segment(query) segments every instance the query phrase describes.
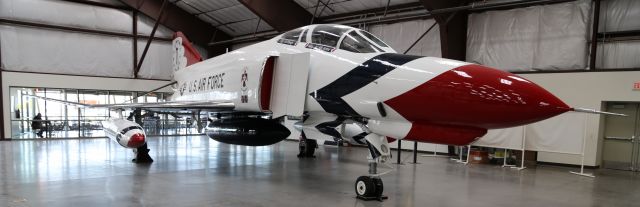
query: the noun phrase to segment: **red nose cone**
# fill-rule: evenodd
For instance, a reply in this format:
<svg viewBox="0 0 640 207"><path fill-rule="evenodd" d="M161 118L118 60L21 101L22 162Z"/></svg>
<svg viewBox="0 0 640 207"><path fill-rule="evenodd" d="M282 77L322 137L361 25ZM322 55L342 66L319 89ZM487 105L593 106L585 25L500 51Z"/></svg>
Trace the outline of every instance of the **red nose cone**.
<svg viewBox="0 0 640 207"><path fill-rule="evenodd" d="M145 135L144 135L140 133L135 133L137 134L132 135L129 140L127 144L128 147L132 148L136 148L141 146L146 143L145 139Z"/></svg>
<svg viewBox="0 0 640 207"><path fill-rule="evenodd" d="M549 92L532 82L516 75L506 72L474 64L459 67L443 73L406 93L384 102L407 119L413 121L422 121L441 124L471 126L489 129L510 127L532 123L552 117L570 110L570 107Z"/></svg>

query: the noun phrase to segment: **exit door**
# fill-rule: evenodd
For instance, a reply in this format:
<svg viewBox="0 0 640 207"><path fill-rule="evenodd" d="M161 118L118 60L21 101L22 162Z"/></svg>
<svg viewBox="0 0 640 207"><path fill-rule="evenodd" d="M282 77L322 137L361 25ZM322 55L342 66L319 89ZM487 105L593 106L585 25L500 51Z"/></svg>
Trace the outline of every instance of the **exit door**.
<svg viewBox="0 0 640 207"><path fill-rule="evenodd" d="M604 168L625 170L640 171L640 119L640 103L611 102L606 104L606 111L616 113L626 114L626 117L618 116L605 116L605 125L603 145L603 152L602 163Z"/></svg>

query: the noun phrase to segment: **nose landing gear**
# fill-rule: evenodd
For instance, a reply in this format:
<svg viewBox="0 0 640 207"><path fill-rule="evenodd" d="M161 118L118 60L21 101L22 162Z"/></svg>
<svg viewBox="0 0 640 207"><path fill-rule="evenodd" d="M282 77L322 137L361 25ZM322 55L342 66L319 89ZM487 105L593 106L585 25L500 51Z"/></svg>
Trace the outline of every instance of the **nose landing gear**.
<svg viewBox="0 0 640 207"><path fill-rule="evenodd" d="M365 137L369 149L370 155L368 156L369 166L369 175L358 177L355 183L356 198L367 201L370 200L375 200L382 201L389 198L386 196L382 195L384 189L382 180L377 171L377 163L383 163L390 159L391 155L386 137L372 133Z"/></svg>
<svg viewBox="0 0 640 207"><path fill-rule="evenodd" d="M314 153L316 148L318 147L317 142L315 139L308 139L304 133L302 130L299 145L299 154L296 156L300 158L307 157L315 158Z"/></svg>
<svg viewBox="0 0 640 207"><path fill-rule="evenodd" d="M356 198L367 201L371 200L375 200L382 201L389 198L386 196L382 195L384 189L382 179L378 176L375 175L376 167L377 163L374 161L370 161L369 165L370 167L370 175L366 176L361 176L357 178L355 185ZM371 173L372 170L375 173Z"/></svg>

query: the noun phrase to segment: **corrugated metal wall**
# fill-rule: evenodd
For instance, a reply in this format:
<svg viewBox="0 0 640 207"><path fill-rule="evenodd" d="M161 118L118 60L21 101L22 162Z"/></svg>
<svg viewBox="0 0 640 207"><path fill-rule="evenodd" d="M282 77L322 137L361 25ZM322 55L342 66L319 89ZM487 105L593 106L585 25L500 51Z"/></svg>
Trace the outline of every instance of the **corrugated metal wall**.
<svg viewBox="0 0 640 207"><path fill-rule="evenodd" d="M2 68L6 70L32 72L131 78L133 74L133 38L56 30L7 24L0 26L0 36L2 55ZM6 19L71 27L132 34L132 25L133 21L132 12L114 9L62 1L30 0L0 0L0 18ZM140 78L155 79L171 79L171 58L170 42L153 41L150 51L140 73ZM138 24L138 34L143 35L149 35L155 21L139 13ZM159 27L155 37L171 37L173 32L167 28ZM139 39L139 56L144 47L145 39Z"/></svg>

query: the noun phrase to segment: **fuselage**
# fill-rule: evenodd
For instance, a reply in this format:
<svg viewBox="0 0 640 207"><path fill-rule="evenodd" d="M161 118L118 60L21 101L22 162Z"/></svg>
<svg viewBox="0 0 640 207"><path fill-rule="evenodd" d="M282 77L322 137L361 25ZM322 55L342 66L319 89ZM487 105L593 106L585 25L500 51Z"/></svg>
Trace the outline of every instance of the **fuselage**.
<svg viewBox="0 0 640 207"><path fill-rule="evenodd" d="M175 75L179 88L173 100L208 100L233 101L238 111L268 111L260 104L260 91L263 69L269 57L276 57L283 53L308 53L310 58L305 111L312 113L326 113L344 117L362 117L370 120L368 126L375 133L399 139L405 138L420 141L453 144L465 144L483 135L487 129L512 127L542 120L570 110L570 107L542 88L530 81L516 75L477 64L435 57L425 57L399 54L385 44L359 29L338 25L312 25L298 29L297 41L290 37L292 32L212 58L177 71ZM331 33L337 40L327 41L317 33ZM347 42L367 43L363 46L344 44Z"/></svg>

